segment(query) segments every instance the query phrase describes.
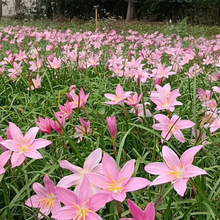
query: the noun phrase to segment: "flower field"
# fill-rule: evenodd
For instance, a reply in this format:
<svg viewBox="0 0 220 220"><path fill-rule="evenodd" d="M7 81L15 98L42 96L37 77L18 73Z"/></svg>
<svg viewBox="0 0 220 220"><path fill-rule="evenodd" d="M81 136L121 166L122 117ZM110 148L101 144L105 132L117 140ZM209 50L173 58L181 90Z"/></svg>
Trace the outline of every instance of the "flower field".
<svg viewBox="0 0 220 220"><path fill-rule="evenodd" d="M220 196L220 149L220 34L209 38L188 36L182 37L176 34L165 35L159 32L149 34L131 30L111 30L104 28L95 32L79 30L75 32L69 29L65 31L49 28L45 29L25 26L5 26L0 29L0 128L0 219L23 219L94 220L99 219L110 220L125 219L145 220L196 219L219 219Z"/></svg>

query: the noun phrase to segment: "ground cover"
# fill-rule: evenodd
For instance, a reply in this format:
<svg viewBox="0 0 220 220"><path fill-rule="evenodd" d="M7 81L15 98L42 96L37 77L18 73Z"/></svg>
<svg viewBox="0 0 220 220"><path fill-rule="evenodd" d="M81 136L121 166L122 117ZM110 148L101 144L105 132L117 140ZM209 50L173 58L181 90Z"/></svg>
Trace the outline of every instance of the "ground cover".
<svg viewBox="0 0 220 220"><path fill-rule="evenodd" d="M122 31L121 24L114 29L104 28L93 33L91 22L88 26L64 27L60 29L29 26L17 26L15 22L14 26L2 26L0 36L0 116L1 140L0 181L0 219L36 219L41 216L47 219L116 219L127 218L142 219L163 219L219 219L219 133L220 123L219 112L220 90L220 35L215 35L218 29L199 28L196 36L189 35L197 31L183 24L179 26L161 26L155 33L156 25L147 33L149 26L125 24ZM207 37L197 37L207 32Z"/></svg>

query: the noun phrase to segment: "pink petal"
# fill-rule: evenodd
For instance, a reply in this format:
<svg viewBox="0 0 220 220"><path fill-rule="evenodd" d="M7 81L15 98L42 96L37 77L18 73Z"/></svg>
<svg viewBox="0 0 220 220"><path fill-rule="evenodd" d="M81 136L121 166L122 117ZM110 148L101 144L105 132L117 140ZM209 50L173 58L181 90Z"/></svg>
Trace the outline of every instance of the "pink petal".
<svg viewBox="0 0 220 220"><path fill-rule="evenodd" d="M88 204L88 208L91 210L95 212L104 207L108 200L109 201L111 196L112 195L110 195L106 193L98 193L94 195L90 198L90 200Z"/></svg>
<svg viewBox="0 0 220 220"><path fill-rule="evenodd" d="M147 206L144 212L144 216L143 217L144 220L155 220L155 210L154 203L152 202L150 202Z"/></svg>
<svg viewBox="0 0 220 220"><path fill-rule="evenodd" d="M45 186L49 192L50 193L54 193L55 191L55 186L54 182L50 179L48 175L45 175L44 179L43 179Z"/></svg>
<svg viewBox="0 0 220 220"><path fill-rule="evenodd" d="M40 203L39 200L43 198L38 195L33 195L35 196L31 196L25 203L25 205L29 206L30 207L39 208L40 207Z"/></svg>
<svg viewBox="0 0 220 220"><path fill-rule="evenodd" d="M66 206L64 207L63 207L59 209L55 212L53 213L52 218L61 220L74 219L75 216L78 210L75 210L77 209L73 206Z"/></svg>
<svg viewBox="0 0 220 220"><path fill-rule="evenodd" d="M192 163L194 159L194 157L198 152L199 151L203 148L203 145L197 145L199 146L192 147L184 152L181 157L180 159L181 163L186 164L184 165L192 164Z"/></svg>
<svg viewBox="0 0 220 220"><path fill-rule="evenodd" d="M26 145L31 145L35 138L37 133L38 133L39 129L38 127L34 127L30 129L25 135L23 139L23 143L28 144Z"/></svg>
<svg viewBox="0 0 220 220"><path fill-rule="evenodd" d="M48 190L43 186L39 183L34 183L33 185L33 189L37 195L38 195L43 198L47 197L48 195Z"/></svg>
<svg viewBox="0 0 220 220"><path fill-rule="evenodd" d="M91 195L91 191L90 182L88 178L86 177L85 177L82 182L79 193L80 197L79 195L79 203L82 204L88 200L89 200L89 199Z"/></svg>
<svg viewBox="0 0 220 220"><path fill-rule="evenodd" d="M114 159L108 155L106 154L104 154L102 162L102 166L104 175L105 175L107 178L110 174L111 176L114 180L116 180L119 173L119 170L117 165Z"/></svg>
<svg viewBox="0 0 220 220"><path fill-rule="evenodd" d="M200 175L204 175L208 173L204 170L200 168L190 164L191 165L187 165L185 168L185 171L184 178L189 178L194 177Z"/></svg>
<svg viewBox="0 0 220 220"><path fill-rule="evenodd" d="M112 94L107 93L105 94L104 94L106 98L107 98L111 100L114 100L118 97Z"/></svg>
<svg viewBox="0 0 220 220"><path fill-rule="evenodd" d="M166 124L170 121L168 117L162 114L158 114L153 117L157 120L157 121L162 122Z"/></svg>
<svg viewBox="0 0 220 220"><path fill-rule="evenodd" d="M86 219L87 220L102 220L102 219L97 213L91 212L87 214Z"/></svg>
<svg viewBox="0 0 220 220"><path fill-rule="evenodd" d="M73 192L71 190L60 187L56 187L57 194L58 198L64 205L68 206L72 206L72 202L73 203L77 205L78 205L77 195ZM71 208L74 209L74 208L75 207Z"/></svg>
<svg viewBox="0 0 220 220"><path fill-rule="evenodd" d="M185 139L182 132L181 131L176 129L175 132L173 132L174 137L178 140L183 143L185 142Z"/></svg>
<svg viewBox="0 0 220 220"><path fill-rule="evenodd" d="M146 172L156 175L160 175L168 173L172 171L167 165L166 163L159 162L155 162L150 164L149 164L144 167L146 168L144 168Z"/></svg>
<svg viewBox="0 0 220 220"><path fill-rule="evenodd" d="M136 177L133 178L132 177L126 185L124 191L127 192L135 191L146 187L152 183L148 180L144 178Z"/></svg>
<svg viewBox="0 0 220 220"><path fill-rule="evenodd" d="M196 124L195 123L189 120L180 120L176 123L179 129L184 129L192 127Z"/></svg>
<svg viewBox="0 0 220 220"><path fill-rule="evenodd" d="M186 178L187 179L183 178L185 179L180 179L175 182L174 184L174 188L177 193L181 196L183 197L185 193L187 186L188 179Z"/></svg>
<svg viewBox="0 0 220 220"><path fill-rule="evenodd" d="M73 172L74 173L78 173L83 169L80 167L76 166L72 164L66 160L61 160L63 161L59 161L59 163L61 167L62 168L67 169Z"/></svg>
<svg viewBox="0 0 220 220"><path fill-rule="evenodd" d="M12 152L10 151L7 151L3 152L0 156L0 167L3 167L8 161L10 157Z"/></svg>
<svg viewBox="0 0 220 220"><path fill-rule="evenodd" d="M19 151L18 147L19 148L18 144L19 143L13 140L3 140L5 141L1 141L1 145L2 145L8 149L12 151L18 152Z"/></svg>
<svg viewBox="0 0 220 220"><path fill-rule="evenodd" d="M149 185L153 186L156 185L160 185L166 183L171 182L172 178L173 180L174 175L170 175L164 174L159 176Z"/></svg>
<svg viewBox="0 0 220 220"><path fill-rule="evenodd" d="M86 176L89 178L90 182L99 187L103 189L107 187L107 184L105 183L111 183L108 178L102 175L98 174L92 174L88 173Z"/></svg>
<svg viewBox="0 0 220 220"><path fill-rule="evenodd" d="M80 183L81 183L82 179L83 179L81 174L76 173L76 174L69 175L64 177L58 182L57 186L65 188L70 188L68 187L74 186Z"/></svg>
<svg viewBox="0 0 220 220"><path fill-rule="evenodd" d="M12 168L19 166L24 162L25 158L26 158L24 154L20 154L19 152L14 152L12 155L11 161L12 165Z"/></svg>
<svg viewBox="0 0 220 220"><path fill-rule="evenodd" d="M94 169L99 163L101 161L102 155L102 150L99 148L98 148L89 155L84 164L84 167L83 168L88 171L90 171Z"/></svg>
<svg viewBox="0 0 220 220"><path fill-rule="evenodd" d="M127 178L125 180L121 182L123 186L124 185L130 180L130 179L133 174L134 170L135 160L131 160L127 162L123 167L119 173L117 180L119 181L123 178Z"/></svg>
<svg viewBox="0 0 220 220"><path fill-rule="evenodd" d="M124 201L126 197L126 193L124 192L123 192L116 194L117 193L112 193L112 195L113 199L117 201L122 202Z"/></svg>
<svg viewBox="0 0 220 220"><path fill-rule="evenodd" d="M142 220L143 219L144 211L138 206L130 200L128 198L128 205L132 215L134 219L138 219Z"/></svg>
<svg viewBox="0 0 220 220"><path fill-rule="evenodd" d="M164 159L167 164L172 170L177 169L175 170L180 169L178 168L182 165L181 164L180 160L176 154L173 150L166 146L163 146L162 150L163 156Z"/></svg>
<svg viewBox="0 0 220 220"><path fill-rule="evenodd" d="M21 131L14 123L10 122L9 123L9 128L12 139L16 141L16 142L20 142L20 141L23 137L23 135Z"/></svg>
<svg viewBox="0 0 220 220"><path fill-rule="evenodd" d="M36 150L34 148L30 147L28 151L24 152L24 155L30 158L37 159L42 159L43 158L41 154Z"/></svg>
<svg viewBox="0 0 220 220"><path fill-rule="evenodd" d="M50 141L43 139L35 139L33 143L30 145L32 146L36 149L40 149L45 147L51 144L51 141Z"/></svg>
<svg viewBox="0 0 220 220"><path fill-rule="evenodd" d="M5 173L5 169L2 167L0 167L0 175L4 174Z"/></svg>
<svg viewBox="0 0 220 220"><path fill-rule="evenodd" d="M122 96L124 93L123 87L119 84L118 84L116 88L116 95L118 96Z"/></svg>

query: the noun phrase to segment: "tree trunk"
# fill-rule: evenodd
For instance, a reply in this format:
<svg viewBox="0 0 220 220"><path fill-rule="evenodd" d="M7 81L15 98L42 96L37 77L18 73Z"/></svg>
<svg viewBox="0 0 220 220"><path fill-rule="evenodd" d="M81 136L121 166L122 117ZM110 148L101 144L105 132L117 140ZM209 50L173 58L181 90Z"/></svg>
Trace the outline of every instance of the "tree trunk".
<svg viewBox="0 0 220 220"><path fill-rule="evenodd" d="M0 20L2 16L2 0L0 0Z"/></svg>
<svg viewBox="0 0 220 220"><path fill-rule="evenodd" d="M46 0L46 12L47 18L52 18L53 14L51 3L51 0Z"/></svg>
<svg viewBox="0 0 220 220"><path fill-rule="evenodd" d="M65 4L64 0L61 0L57 1L57 14L59 15L63 15L65 10Z"/></svg>
<svg viewBox="0 0 220 220"><path fill-rule="evenodd" d="M21 0L15 0L15 12L17 13L20 9L21 4Z"/></svg>
<svg viewBox="0 0 220 220"><path fill-rule="evenodd" d="M128 21L132 20L133 18L134 20L134 3L133 3L129 1L128 4L127 12L126 19Z"/></svg>

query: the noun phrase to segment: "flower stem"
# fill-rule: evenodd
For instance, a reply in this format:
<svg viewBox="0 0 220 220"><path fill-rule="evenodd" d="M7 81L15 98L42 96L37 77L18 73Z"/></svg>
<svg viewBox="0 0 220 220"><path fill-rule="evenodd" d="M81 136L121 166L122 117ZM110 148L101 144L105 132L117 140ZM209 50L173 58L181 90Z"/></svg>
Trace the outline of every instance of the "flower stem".
<svg viewBox="0 0 220 220"><path fill-rule="evenodd" d="M116 200L117 209L119 218L121 218L121 202L117 201Z"/></svg>
<svg viewBox="0 0 220 220"><path fill-rule="evenodd" d="M113 149L115 157L116 159L117 157L117 147L116 138L112 138L113 145Z"/></svg>

